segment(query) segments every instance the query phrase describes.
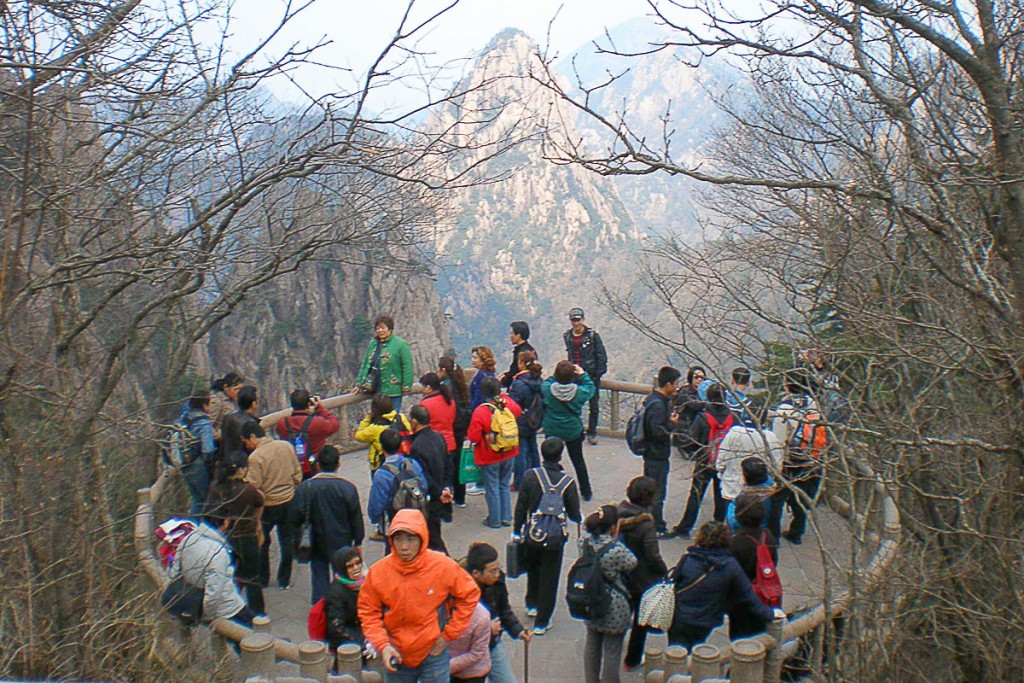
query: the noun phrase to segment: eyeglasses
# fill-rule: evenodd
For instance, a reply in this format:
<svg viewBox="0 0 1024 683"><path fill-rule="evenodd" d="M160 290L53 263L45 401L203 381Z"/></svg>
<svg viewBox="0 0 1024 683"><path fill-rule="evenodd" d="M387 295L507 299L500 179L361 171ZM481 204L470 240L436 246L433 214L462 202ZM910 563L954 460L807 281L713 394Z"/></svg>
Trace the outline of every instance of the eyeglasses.
<svg viewBox="0 0 1024 683"><path fill-rule="evenodd" d="M363 566L363 561L359 559L353 559L345 564L346 569L350 569Z"/></svg>

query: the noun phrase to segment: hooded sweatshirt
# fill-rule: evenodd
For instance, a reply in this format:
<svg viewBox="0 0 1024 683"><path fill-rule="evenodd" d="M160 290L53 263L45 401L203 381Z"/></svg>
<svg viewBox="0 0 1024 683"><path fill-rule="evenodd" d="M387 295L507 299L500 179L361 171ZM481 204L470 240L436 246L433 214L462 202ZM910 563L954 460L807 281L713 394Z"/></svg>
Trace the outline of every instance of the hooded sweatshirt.
<svg viewBox="0 0 1024 683"><path fill-rule="evenodd" d="M551 377L540 386L545 406L543 429L547 437L556 436L567 442L579 439L583 433L581 413L583 407L595 393L596 389L593 380L585 373L571 383L561 384Z"/></svg>
<svg viewBox="0 0 1024 683"><path fill-rule="evenodd" d="M399 651L405 667L417 667L425 660L440 634L449 642L459 637L469 624L481 593L472 577L448 556L428 549L428 533L425 518L418 510L400 510L389 527L389 537L400 530L416 534L421 540L421 551L411 562L403 562L394 551L377 562L369 569L358 599L358 613L365 637L380 652L390 643ZM446 604L450 597L454 601L449 609Z"/></svg>

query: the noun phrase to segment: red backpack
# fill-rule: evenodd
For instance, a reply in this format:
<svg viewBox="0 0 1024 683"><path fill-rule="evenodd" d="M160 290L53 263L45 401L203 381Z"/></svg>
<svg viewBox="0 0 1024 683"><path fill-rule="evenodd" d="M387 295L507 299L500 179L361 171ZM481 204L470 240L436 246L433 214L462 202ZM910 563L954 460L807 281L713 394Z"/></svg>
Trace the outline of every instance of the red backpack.
<svg viewBox="0 0 1024 683"><path fill-rule="evenodd" d="M756 547L757 558L755 576L752 584L754 592L765 606L771 608L780 607L783 593L783 588L769 549L766 543L767 532L762 530L762 536Z"/></svg>
<svg viewBox="0 0 1024 683"><path fill-rule="evenodd" d="M710 429L708 443L708 461L710 465L714 466L718 456L720 445L726 434L735 425L735 419L731 412L720 422L709 412L705 411L705 417L708 423Z"/></svg>
<svg viewBox="0 0 1024 683"><path fill-rule="evenodd" d="M311 640L326 642L327 636L326 599L322 598L310 608L307 619L307 631L308 635Z"/></svg>

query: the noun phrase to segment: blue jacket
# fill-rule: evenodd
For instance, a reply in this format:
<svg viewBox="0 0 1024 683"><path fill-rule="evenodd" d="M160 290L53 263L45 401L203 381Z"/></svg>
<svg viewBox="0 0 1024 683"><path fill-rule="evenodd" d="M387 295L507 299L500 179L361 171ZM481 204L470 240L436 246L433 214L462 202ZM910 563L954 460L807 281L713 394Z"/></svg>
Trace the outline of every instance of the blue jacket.
<svg viewBox="0 0 1024 683"><path fill-rule="evenodd" d="M373 477L370 491L367 511L370 521L376 524L380 523L384 515L390 512L391 502L394 496L396 479L394 474L382 466L376 470ZM388 457L384 464L392 465L401 470L402 462L408 462L425 487L427 486L427 479L419 462L402 454L396 454Z"/></svg>
<svg viewBox="0 0 1024 683"><path fill-rule="evenodd" d="M181 422L196 439L199 450L196 460L200 460L208 465L213 462L217 447L214 441L212 421L205 411L189 411L184 412L181 417Z"/></svg>
<svg viewBox="0 0 1024 683"><path fill-rule="evenodd" d="M521 435L529 435L535 433L536 430L531 430L526 427L525 420L525 415L527 410L532 404L534 397L541 394L541 380L538 378L533 378L527 373L522 373L513 380L508 392L514 401L521 407L524 412L517 420Z"/></svg>
<svg viewBox="0 0 1024 683"><path fill-rule="evenodd" d="M719 626L731 606L741 604L767 623L773 619L773 611L762 603L753 590L751 583L729 548L702 548L692 545L670 574L675 583L676 601L673 623L709 629ZM700 583L687 590L683 590L698 580L710 568L710 572Z"/></svg>
<svg viewBox="0 0 1024 683"><path fill-rule="evenodd" d="M470 407L471 411L475 409L484 402L482 394L482 383L485 378L490 377L495 377L495 373L487 370L478 370L471 381L468 389L470 400Z"/></svg>

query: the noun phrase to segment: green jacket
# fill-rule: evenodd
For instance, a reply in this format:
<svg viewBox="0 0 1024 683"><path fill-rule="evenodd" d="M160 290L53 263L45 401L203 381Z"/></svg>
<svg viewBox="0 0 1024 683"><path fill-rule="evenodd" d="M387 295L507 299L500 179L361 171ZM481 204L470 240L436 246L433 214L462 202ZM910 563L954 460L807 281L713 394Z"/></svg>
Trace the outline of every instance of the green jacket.
<svg viewBox="0 0 1024 683"><path fill-rule="evenodd" d="M542 423L544 432L547 437L556 436L565 441L571 441L580 438L583 433L583 423L581 417L582 408L595 393L596 387L588 374L584 373L571 384L560 384L552 377L541 384L541 391L545 407L545 411Z"/></svg>
<svg viewBox="0 0 1024 683"><path fill-rule="evenodd" d="M381 381L379 391L391 397L399 396L411 390L413 382L413 364L409 345L402 339L392 334L384 343L380 356L381 372ZM357 377L357 386L362 387L367 378L371 363L377 348L378 341L375 337L369 344Z"/></svg>

